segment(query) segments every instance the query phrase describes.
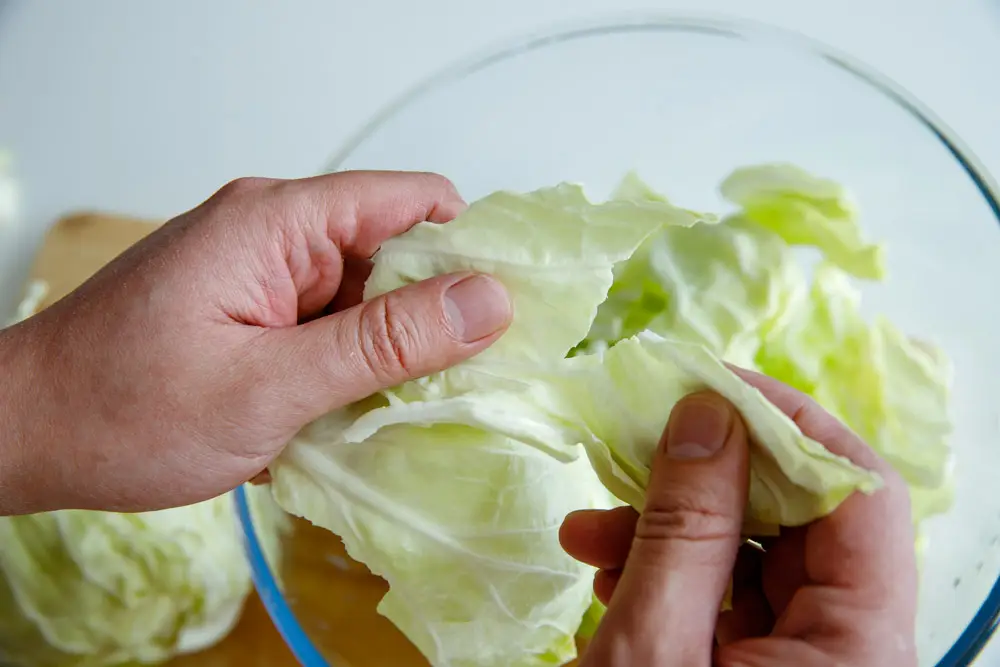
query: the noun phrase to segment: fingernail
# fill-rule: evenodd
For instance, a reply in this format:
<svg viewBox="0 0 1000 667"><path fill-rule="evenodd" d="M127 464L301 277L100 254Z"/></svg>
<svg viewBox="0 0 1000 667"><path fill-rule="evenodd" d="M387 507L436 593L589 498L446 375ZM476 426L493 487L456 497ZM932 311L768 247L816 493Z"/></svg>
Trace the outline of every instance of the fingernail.
<svg viewBox="0 0 1000 667"><path fill-rule="evenodd" d="M510 319L511 305L505 289L498 281L483 275L474 275L451 286L445 293L444 307L450 324L456 336L467 343L475 342L496 332L505 326Z"/></svg>
<svg viewBox="0 0 1000 667"><path fill-rule="evenodd" d="M733 417L732 408L721 398L714 396L701 395L684 398L675 406L668 425L665 441L667 457L674 459L683 460L707 458L722 450L730 431Z"/></svg>

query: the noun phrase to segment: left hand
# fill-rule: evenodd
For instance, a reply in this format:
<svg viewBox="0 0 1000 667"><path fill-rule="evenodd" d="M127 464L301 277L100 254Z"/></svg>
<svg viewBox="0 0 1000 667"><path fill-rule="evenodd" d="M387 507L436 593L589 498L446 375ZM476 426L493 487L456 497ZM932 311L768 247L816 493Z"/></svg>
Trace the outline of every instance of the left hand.
<svg viewBox="0 0 1000 667"><path fill-rule="evenodd" d="M68 508L137 511L191 503L223 493L259 474L302 426L326 412L412 378L436 372L476 354L494 342L508 325L512 310L502 285L488 277L465 274L440 276L361 303L371 258L382 242L425 220L445 224L466 207L448 179L430 173L348 172L300 180L241 179L226 186L200 206L171 221L119 257L65 299L19 325L0 332L0 363L5 375L0 391L0 422L6 433L0 444L0 514Z"/></svg>

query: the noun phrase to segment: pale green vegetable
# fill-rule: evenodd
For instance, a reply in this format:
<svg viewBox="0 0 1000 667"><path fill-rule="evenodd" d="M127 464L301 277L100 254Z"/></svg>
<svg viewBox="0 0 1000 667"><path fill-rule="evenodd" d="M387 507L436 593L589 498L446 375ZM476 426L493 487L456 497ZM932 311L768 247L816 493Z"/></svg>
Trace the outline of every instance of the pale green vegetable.
<svg viewBox="0 0 1000 667"><path fill-rule="evenodd" d="M15 667L107 667L136 663L154 663L211 646L226 636L238 619L252 586L232 496L226 495L202 503L155 512L127 514L73 510L0 518L0 664ZM270 563L280 563L280 538L290 524L265 488L248 487L247 495L257 521L255 526ZM14 321L27 318L37 310L46 292L45 283L32 283Z"/></svg>
<svg viewBox="0 0 1000 667"><path fill-rule="evenodd" d="M716 225L680 230L669 228L650 237L631 258L615 267L615 281L582 349L595 350L647 328L669 338L700 343L721 359L771 375L812 395L827 409L847 423L900 472L909 483L915 521L946 510L952 504L950 426L948 407L951 369L945 356L931 345L911 340L882 317L870 323L860 313L860 297L845 268L859 275L880 276L884 273L881 248L863 242L852 202L843 187L785 164L738 169L722 184L725 196L747 206ZM628 175L615 196L630 200L666 201L634 175ZM800 265L792 245L812 245L824 258L810 279Z"/></svg>
<svg viewBox="0 0 1000 667"><path fill-rule="evenodd" d="M737 217L714 225L699 225L689 229L668 228L649 238L630 259L617 267L615 281L587 338L590 350L649 329L678 340L701 344L714 354L736 364L750 367L760 344L761 330L776 320L787 308L789 299L804 281L804 276L783 242L775 234Z"/></svg>
<svg viewBox="0 0 1000 667"><path fill-rule="evenodd" d="M875 491L879 484L878 476L863 471L802 435L793 422L700 346L670 341L649 333L620 342L606 352L543 363L508 360L488 360L457 367L441 375L432 392L411 387L410 402L401 401L396 393L388 394L395 400L362 413L349 425L337 425L345 443L369 442L381 429L411 425L457 424L500 435L535 448L557 459L573 460L581 443L601 481L619 499L641 510L654 450L667 420L661 405L671 406L687 394L710 388L728 398L741 411L760 450L751 454L751 488L747 517L753 526L799 525L830 512L853 490Z"/></svg>
<svg viewBox="0 0 1000 667"><path fill-rule="evenodd" d="M613 281L612 265L629 257L646 237L665 226L688 227L710 219L663 202L649 201L637 202L615 201L591 205L581 187L564 184L523 195L499 191L477 202L460 217L447 225L424 223L383 245L364 291L366 299L434 275L469 269L491 274L502 281L514 298L516 317L504 337L480 356L484 358L517 358L545 360L562 357L585 337Z"/></svg>
<svg viewBox="0 0 1000 667"><path fill-rule="evenodd" d="M322 418L302 432L272 467L275 496L283 507L341 535L350 555L387 579L391 588L379 607L436 665L558 665L574 656L573 639L585 614L593 616L589 569L572 561L559 548L555 537L563 515L573 509L611 505L599 481L622 501L641 507L653 452L673 402L692 391L709 387L729 397L740 409L756 441L748 525L801 524L829 512L853 490L872 491L881 483L877 476L831 454L801 434L796 426L720 362L694 334L725 342L740 339L740 320L721 286L700 328L682 313L670 320L688 325L680 342L646 333L596 353L565 357L587 335L614 279L612 264L625 260L647 239L688 232L710 240L715 219L674 207L664 199L643 195L641 189L604 204L590 205L579 188L565 185L528 194L498 193L483 199L449 225L422 224L384 246L377 255L366 298L438 274L461 270L489 272L505 283L516 313L510 332L488 351L448 371L404 385ZM779 321L785 296L769 284L774 271L762 270L759 287L746 289L729 298L751 294L767 313L759 322ZM749 240L733 245L753 247L757 238L781 238L746 224L732 226ZM712 338L709 319L730 313L726 334ZM762 264L782 257L777 247L758 253ZM711 240L692 244L692 253L716 247ZM693 275L699 265L692 259L683 269Z"/></svg>
<svg viewBox="0 0 1000 667"><path fill-rule="evenodd" d="M594 594L591 603L585 614L577 631L577 636L584 639L591 639L594 635L606 611L606 607Z"/></svg>
<svg viewBox="0 0 1000 667"><path fill-rule="evenodd" d="M274 490L280 504L341 535L349 554L389 581L390 588L379 607L421 650L434 665L562 665L575 655L574 636L591 599L592 570L568 557L558 545L557 530L566 513L581 508L610 506L609 499L583 456L568 464L502 435L457 424L441 423L430 425L387 424L361 442L349 442L337 419L326 419L307 428L274 469Z"/></svg>
<svg viewBox="0 0 1000 667"><path fill-rule="evenodd" d="M160 662L180 652L198 650L225 635L237 620L251 583L236 530L230 499L224 498L191 507L136 516L92 512L70 511L0 519L0 572L8 593L0 610L0 655L6 663L29 665L115 665L129 661Z"/></svg>
<svg viewBox="0 0 1000 667"><path fill-rule="evenodd" d="M341 535L349 554L389 581L390 590L379 607L437 665L560 665L575 656L574 636L591 601L590 569L567 556L558 545L558 527L569 510L613 505L577 443L563 442L559 423L536 430L543 413L533 420L505 379L498 378L483 390L495 386L499 395L487 400L449 396L449 379L441 376L403 385L385 399L371 401L325 417L306 429L271 467L275 496L285 508ZM365 291L368 297L432 275L464 269L488 271L503 280L511 294L516 315L510 331L481 358L537 362L561 358L584 337L612 280L612 264L628 256L646 236L664 224L694 224L698 218L668 205L589 204L579 187L566 185L521 196L501 192L476 203L458 219L445 226L425 224L383 245ZM519 437L465 425L478 423L484 412L507 424ZM537 322L559 322L539 332Z"/></svg>
<svg viewBox="0 0 1000 667"><path fill-rule="evenodd" d="M19 196L17 184L11 172L11 156L5 151L0 149L0 230L12 223L18 210Z"/></svg>
<svg viewBox="0 0 1000 667"><path fill-rule="evenodd" d="M49 292L49 284L42 280L31 280L25 291L24 297L17 307L13 316L9 324L13 325L31 316L37 311Z"/></svg>
<svg viewBox="0 0 1000 667"><path fill-rule="evenodd" d="M139 514L124 514L82 511L63 511L0 519L0 664L38 667L101 667L134 662L153 663L212 646L232 630L252 587L231 497L225 496L191 506ZM277 556L277 528L273 525L259 527L271 556ZM274 502L261 490L249 489L255 504Z"/></svg>
<svg viewBox="0 0 1000 667"><path fill-rule="evenodd" d="M667 420L662 405L671 406L686 395L708 388L726 397L741 412L757 448L751 451L751 485L747 510L748 534L761 530L760 526L801 525L830 512L854 490L873 491L881 484L876 475L862 471L847 460L829 453L825 448L802 435L794 423L701 346L671 341L648 333L620 342L603 354L577 357L561 365L578 367L565 375L558 392L573 401L577 419L584 419L596 443L586 442L588 448L606 446L615 465L608 471L599 462L605 459L603 452L590 456L603 482L619 497L641 510L655 448ZM631 482L637 494L629 496L616 490L619 484Z"/></svg>
<svg viewBox="0 0 1000 667"><path fill-rule="evenodd" d="M791 247L814 246L830 261L859 276L878 279L884 275L884 249L864 242L851 198L842 186L789 165L765 165L737 169L722 183L722 195L743 208L714 226L699 225L689 229L668 228L648 239L630 259L616 266L614 283L587 338L589 347L615 341L649 329L675 339L701 343L715 354L739 365L751 366L764 331L795 311L808 281ZM628 174L614 195L617 200L651 202L667 201L634 174Z"/></svg>
<svg viewBox="0 0 1000 667"><path fill-rule="evenodd" d="M795 166L782 164L738 168L722 183L721 191L724 197L741 207L745 216L756 223L775 232L790 245L814 246L822 249L829 260L844 270L860 278L881 279L885 273L884 249L880 246L866 243L862 236L854 205L846 189L833 181L818 178Z"/></svg>
<svg viewBox="0 0 1000 667"><path fill-rule="evenodd" d="M951 504L951 453L949 443L951 424L947 410L951 380L951 366L941 351L928 344L912 341L882 317L870 325L859 314L860 297L843 272L830 265L821 265L817 270L811 293L794 309L784 323L766 336L757 359L759 369L813 395L823 406L846 422L903 476L910 486L915 521L946 510Z"/></svg>

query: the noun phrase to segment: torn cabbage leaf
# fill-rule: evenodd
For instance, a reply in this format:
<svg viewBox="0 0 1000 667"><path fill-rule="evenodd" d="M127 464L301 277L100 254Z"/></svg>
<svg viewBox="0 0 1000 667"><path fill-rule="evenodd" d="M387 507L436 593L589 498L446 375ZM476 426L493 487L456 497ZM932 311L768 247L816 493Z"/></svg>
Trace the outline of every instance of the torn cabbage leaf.
<svg viewBox="0 0 1000 667"><path fill-rule="evenodd" d="M722 191L730 200L747 205L716 224L683 230L669 228L650 236L632 257L615 267L615 281L581 350L598 350L647 329L669 338L702 344L720 359L765 373L804 391L848 425L901 473L909 485L915 522L949 509L953 498L950 411L951 366L944 354L929 343L911 340L881 316L870 323L860 314L861 297L848 275L883 276L883 249L863 242L852 202L842 186L786 164L740 168L723 182ZM615 194L616 198L667 201L630 173ZM802 266L793 246L812 246L823 258L810 277Z"/></svg>
<svg viewBox="0 0 1000 667"><path fill-rule="evenodd" d="M952 501L952 458L949 440L952 428L948 410L951 381L951 365L943 353L934 346L908 338L883 317L869 324L859 315L860 296L843 271L826 263L817 268L811 291L780 326L766 335L757 357L757 368L811 395L829 411L845 422L904 477L910 490L915 522L947 510Z"/></svg>
<svg viewBox="0 0 1000 667"><path fill-rule="evenodd" d="M340 535L349 554L386 579L391 587L378 609L400 627L434 665L559 665L575 657L574 637L591 599L592 569L567 556L558 545L558 528L569 511L615 504L594 473L580 444L561 442L558 423L536 431L537 421L524 417L518 394L501 391L512 384L497 377L495 398L468 401L448 396L448 379L439 376L408 383L378 400L374 399L327 416L304 430L271 467L275 497L284 508ZM423 224L382 246L366 288L366 298L434 275L465 269L492 273L507 285L516 315L509 332L480 358L538 362L563 358L585 335L611 283L613 263L629 256L643 239L664 224L695 225L697 217L664 203L590 205L578 186L565 185L525 195L498 193L474 204L449 225ZM463 424L488 411L509 425L516 437Z"/></svg>
<svg viewBox="0 0 1000 667"><path fill-rule="evenodd" d="M477 202L449 225L421 224L381 247L365 292L366 298L436 275L462 270L491 273L506 285L515 313L511 330L486 352L448 371L408 383L322 418L304 430L271 467L275 498L287 510L341 535L349 554L389 582L389 590L379 607L436 666L559 665L575 656L573 637L591 606L590 569L571 560L558 548L557 531L564 514L576 508L611 506L605 487L621 500L640 508L653 452L673 403L688 392L710 387L736 402L756 439L748 520L751 525L800 524L828 513L853 490L873 491L881 480L804 437L796 426L724 365L696 334L707 330L709 318L733 309L720 292L702 328L692 324L677 341L645 333L594 353L576 346L588 335L617 275L613 265L625 261L648 239L689 232L711 240L716 218L674 207L663 198L634 196L591 205L577 186L564 185L527 194L497 193ZM780 317L782 295L771 288L765 271L759 287L742 290L768 309L768 320ZM741 318L733 313L720 340L742 341ZM734 254L771 233L747 226L747 241L734 244ZM781 255L773 249L760 252L763 264ZM692 257L683 270L693 274L699 265ZM651 305L653 320L663 313Z"/></svg>
<svg viewBox="0 0 1000 667"><path fill-rule="evenodd" d="M762 526L799 525L829 513L854 490L873 491L881 484L877 476L862 470L801 434L793 422L701 346L668 340L649 332L620 342L608 350L543 364L489 360L460 366L442 374L439 382L448 397L402 402L396 399L359 417L344 432L345 441L361 443L389 425L458 423L491 433L499 433L547 453L570 455L581 443L602 483L618 498L641 511L653 456L668 416L661 406L671 406L690 393L710 389L728 398L741 413L756 444L751 453L751 482L747 516L752 532Z"/></svg>
<svg viewBox="0 0 1000 667"><path fill-rule="evenodd" d="M744 215L754 222L774 232L790 245L812 246L822 249L829 261L857 277L867 279L882 279L885 275L884 248L868 243L863 239L854 204L845 188L836 182L816 177L793 165L775 164L739 168L722 182L721 191L725 198L741 207Z"/></svg>
<svg viewBox="0 0 1000 667"><path fill-rule="evenodd" d="M575 655L574 637L592 597L592 569L568 557L558 544L558 529L565 515L576 509L611 506L611 500L582 455L569 464L503 435L454 423L386 423L365 439L351 443L337 417L318 421L304 430L273 472L275 496L283 506L340 535L350 555L390 583L378 610L394 622L434 665L562 665Z"/></svg>
<svg viewBox="0 0 1000 667"><path fill-rule="evenodd" d="M565 184L524 194L497 192L479 201L448 225L419 224L407 233L384 243L363 292L365 300L429 277L462 270L472 270L489 274L503 282L514 303L516 315L504 337L480 355L480 359L494 358L547 360L562 357L585 337L613 281L613 265L629 257L646 237L665 226L689 227L712 219L659 201L590 203L580 186Z"/></svg>
<svg viewBox="0 0 1000 667"><path fill-rule="evenodd" d="M761 331L787 311L790 299L805 281L804 274L781 239L771 232L745 220L735 218L713 225L699 225L689 229L665 229L648 239L630 259L618 265L614 283L588 334L585 349L595 350L646 330L654 331L670 338L703 345L715 355L742 366L751 367L760 343Z"/></svg>
<svg viewBox="0 0 1000 667"><path fill-rule="evenodd" d="M742 208L715 225L699 225L689 229L667 228L649 237L629 259L615 266L615 280L588 334L584 349L595 349L649 329L669 338L699 343L729 362L751 368L763 334L801 306L809 280L791 247L808 246L819 250L827 261L861 277L880 278L884 276L884 249L864 242L850 195L840 184L814 176L792 165L751 166L735 170L721 185L722 195ZM617 201L664 202L668 200L631 173L625 177L613 196Z"/></svg>

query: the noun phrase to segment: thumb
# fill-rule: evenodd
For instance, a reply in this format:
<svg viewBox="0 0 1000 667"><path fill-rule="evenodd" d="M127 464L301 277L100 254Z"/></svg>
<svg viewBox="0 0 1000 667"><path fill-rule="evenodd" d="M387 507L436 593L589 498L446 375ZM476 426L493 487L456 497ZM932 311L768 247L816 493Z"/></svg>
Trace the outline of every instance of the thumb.
<svg viewBox="0 0 1000 667"><path fill-rule="evenodd" d="M453 274L436 277L392 291L332 315L296 327L270 332L280 337L268 348L273 352L278 349L288 362L281 366L294 375L284 387L292 386L307 420L406 381L438 372L469 358L488 347L500 337L511 321L512 307L504 287L492 277L475 274Z"/></svg>
<svg viewBox="0 0 1000 667"><path fill-rule="evenodd" d="M620 655L623 638L628 646L629 664L684 665L710 664L716 620L734 567L749 484L748 453L745 427L733 407L724 399L710 392L688 396L676 404L654 460L644 509L637 524L633 543L601 629L618 645L613 651Z"/></svg>

